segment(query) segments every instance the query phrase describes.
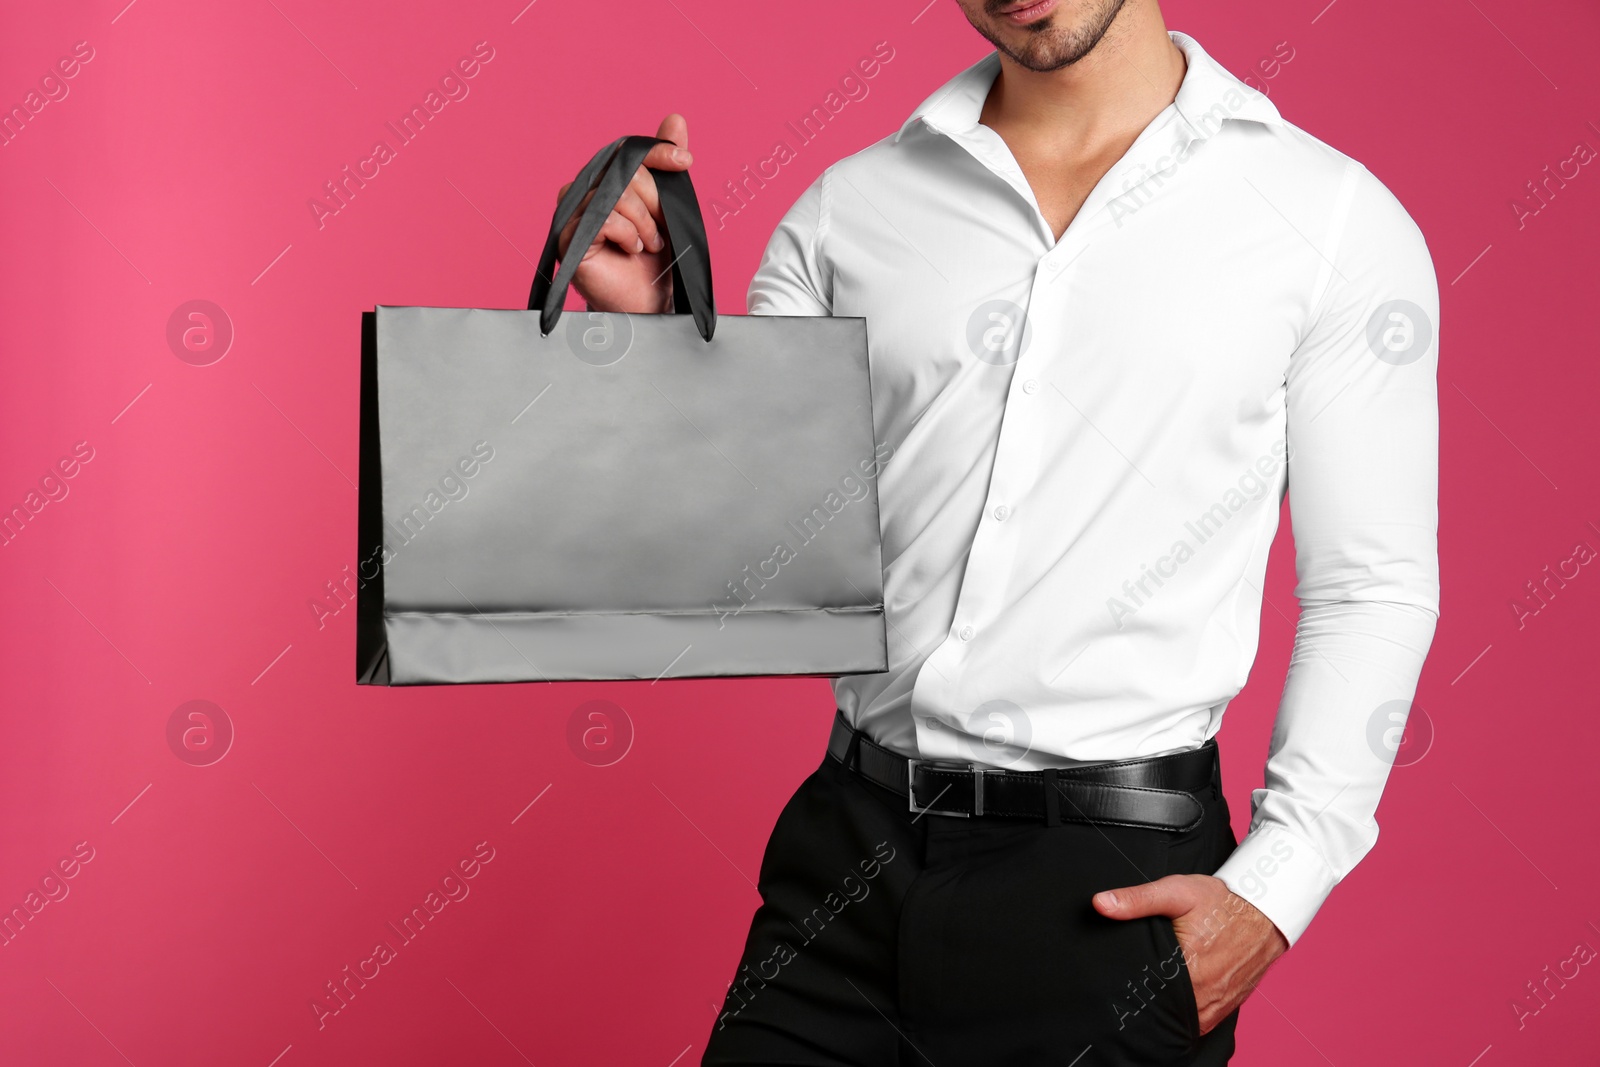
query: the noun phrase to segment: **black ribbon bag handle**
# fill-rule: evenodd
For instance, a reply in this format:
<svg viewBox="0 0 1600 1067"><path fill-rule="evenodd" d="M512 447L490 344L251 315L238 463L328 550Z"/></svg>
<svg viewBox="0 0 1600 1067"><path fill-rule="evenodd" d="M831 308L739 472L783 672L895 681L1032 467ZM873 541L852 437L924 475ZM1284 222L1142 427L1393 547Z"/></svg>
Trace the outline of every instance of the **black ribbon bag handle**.
<svg viewBox="0 0 1600 1067"><path fill-rule="evenodd" d="M654 137L626 136L601 149L584 166L557 205L530 294L528 309L541 311L540 333L547 336L557 325L565 298L581 259L623 194L646 155L656 144L671 143ZM707 238L703 218L691 180L686 172L650 169L658 190L664 221L663 234L674 257L671 265L674 313L692 315L700 336L708 343L714 335L716 320ZM592 190L594 195L580 217L566 256L553 276L560 233L573 218L583 200Z"/></svg>

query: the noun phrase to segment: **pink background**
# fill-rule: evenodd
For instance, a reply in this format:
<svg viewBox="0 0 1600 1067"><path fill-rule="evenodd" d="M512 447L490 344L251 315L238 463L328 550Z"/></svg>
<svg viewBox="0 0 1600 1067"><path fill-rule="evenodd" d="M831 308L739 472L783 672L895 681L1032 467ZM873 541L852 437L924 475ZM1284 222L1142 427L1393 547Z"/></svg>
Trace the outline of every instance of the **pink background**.
<svg viewBox="0 0 1600 1067"><path fill-rule="evenodd" d="M895 56L813 144L712 237L722 307L735 312L772 225L821 168L897 128L915 104L985 49L950 0L756 5L719 0L378 2L98 0L6 7L0 103L15 105L81 40L94 56L0 153L5 245L0 315L7 380L0 423L0 505L10 510L81 440L94 456L0 553L6 717L0 772L0 908L19 907L80 841L93 856L0 952L0 1060L34 1064L685 1064L697 1062L757 898L751 883L775 813L820 756L833 705L819 679L378 690L352 684L353 607L320 620L310 605L354 558L359 312L377 303L521 307L557 187L601 141L685 112L703 198L755 162L882 40ZM1597 723L1593 663L1600 576L1590 564L1521 622L1509 603L1582 542L1599 549L1594 295L1600 168L1584 167L1521 224L1510 202L1582 143L1600 149L1599 13L1583 2L1171 1L1166 15L1242 76L1286 41L1294 57L1259 81L1290 120L1362 160L1397 193L1427 234L1442 287L1443 617L1417 700L1436 731L1430 751L1393 775L1379 844L1244 1010L1238 1065L1596 1063L1600 965L1590 963L1519 1024L1511 1002L1582 943L1600 948L1600 861L1592 844ZM1273 555L1259 662L1223 733L1229 795L1242 833L1293 636L1292 555L1286 532ZM469 87L320 229L306 203L482 40L495 50ZM310 1003L482 841L494 851L469 888L320 1030ZM166 333L175 308L200 298L223 308L235 334L226 356L204 367L178 359ZM175 709L193 699L219 705L236 735L224 758L205 767L180 760L166 733ZM573 710L598 698L622 707L634 738L620 762L594 767L567 740Z"/></svg>

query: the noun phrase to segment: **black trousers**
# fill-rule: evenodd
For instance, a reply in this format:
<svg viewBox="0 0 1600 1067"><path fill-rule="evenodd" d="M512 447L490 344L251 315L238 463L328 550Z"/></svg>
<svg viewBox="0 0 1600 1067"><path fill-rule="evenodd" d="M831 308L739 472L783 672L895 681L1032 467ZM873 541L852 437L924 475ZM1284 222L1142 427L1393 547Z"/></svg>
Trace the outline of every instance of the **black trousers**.
<svg viewBox="0 0 1600 1067"><path fill-rule="evenodd" d="M1139 828L911 814L905 798L865 780L827 756L782 810L766 850L759 877L761 904L702 1062L707 1067L770 1065L830 1067L1106 1067L1126 1065L1222 1066L1232 1056L1237 1012L1201 1038L1193 993L1171 921L1161 916L1123 921L1102 918L1091 906L1093 893L1177 873L1213 873L1236 845L1219 784L1202 797L1206 816L1196 829L1182 833Z"/></svg>

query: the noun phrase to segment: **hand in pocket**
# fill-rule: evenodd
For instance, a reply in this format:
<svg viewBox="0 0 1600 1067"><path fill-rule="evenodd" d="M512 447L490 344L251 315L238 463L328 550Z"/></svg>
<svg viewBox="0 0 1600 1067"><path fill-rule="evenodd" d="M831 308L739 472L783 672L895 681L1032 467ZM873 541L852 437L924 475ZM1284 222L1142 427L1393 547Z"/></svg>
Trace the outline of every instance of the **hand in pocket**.
<svg viewBox="0 0 1600 1067"><path fill-rule="evenodd" d="M1169 875L1153 882L1097 893L1092 900L1097 912L1110 918L1124 920L1163 915L1172 921L1194 991L1201 1033L1207 1033L1243 1003L1270 966L1289 947L1285 938L1262 912L1227 888L1226 884L1211 875Z"/></svg>

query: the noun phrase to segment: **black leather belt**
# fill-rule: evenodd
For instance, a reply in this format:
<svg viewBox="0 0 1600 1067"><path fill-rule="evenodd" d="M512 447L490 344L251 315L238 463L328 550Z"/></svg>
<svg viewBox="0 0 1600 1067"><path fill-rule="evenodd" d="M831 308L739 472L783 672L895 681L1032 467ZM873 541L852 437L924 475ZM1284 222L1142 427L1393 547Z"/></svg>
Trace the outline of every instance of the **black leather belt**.
<svg viewBox="0 0 1600 1067"><path fill-rule="evenodd" d="M1216 741L1210 739L1196 751L1044 771L1010 771L963 761L909 759L881 746L848 725L840 714L835 720L827 749L830 756L870 781L907 798L910 812L962 817L995 816L1161 829L1181 832L1197 827L1205 813L1199 794L1220 789Z"/></svg>

